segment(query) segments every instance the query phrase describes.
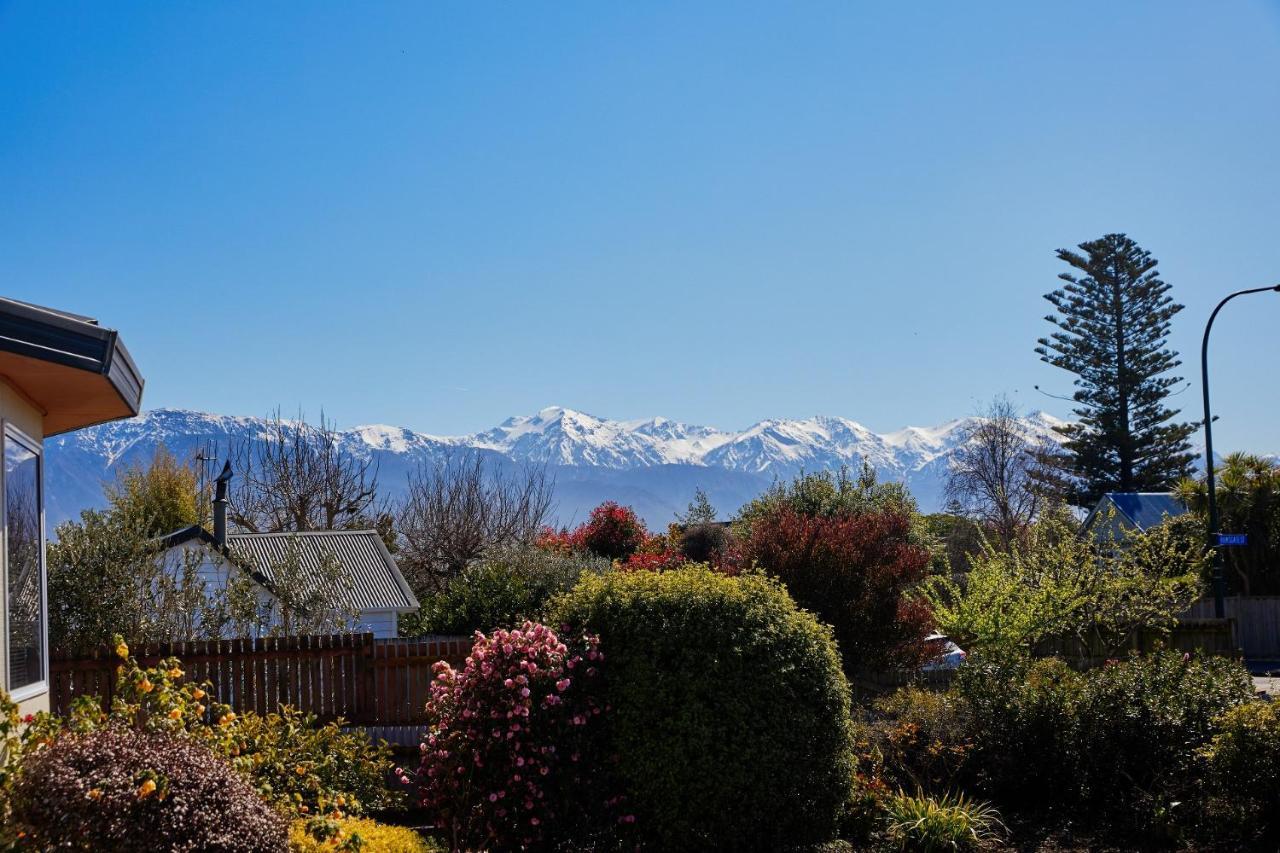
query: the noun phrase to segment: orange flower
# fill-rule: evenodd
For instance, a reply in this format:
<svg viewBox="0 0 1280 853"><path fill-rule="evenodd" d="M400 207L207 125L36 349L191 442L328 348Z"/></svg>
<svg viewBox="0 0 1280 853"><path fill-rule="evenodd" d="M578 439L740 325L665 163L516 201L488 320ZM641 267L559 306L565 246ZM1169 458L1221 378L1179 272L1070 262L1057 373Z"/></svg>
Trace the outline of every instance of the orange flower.
<svg viewBox="0 0 1280 853"><path fill-rule="evenodd" d="M193 698L197 700L204 698L206 694L202 689L196 688L192 693Z"/></svg>
<svg viewBox="0 0 1280 853"><path fill-rule="evenodd" d="M143 799L156 791L156 784L152 779L147 779L141 784L137 790L137 795L138 799Z"/></svg>
<svg viewBox="0 0 1280 853"><path fill-rule="evenodd" d="M306 774L306 768L301 765L297 765L294 769L297 775L301 776Z"/></svg>
<svg viewBox="0 0 1280 853"><path fill-rule="evenodd" d="M87 794L89 799L96 800L102 797L102 793L101 789L95 788L90 790Z"/></svg>
<svg viewBox="0 0 1280 853"><path fill-rule="evenodd" d="M201 704L197 704L195 707L195 712L197 716L202 715L205 709L205 706Z"/></svg>
<svg viewBox="0 0 1280 853"><path fill-rule="evenodd" d="M129 654L129 648L127 644L122 642L117 645L115 650L118 656L122 658L127 658Z"/></svg>
<svg viewBox="0 0 1280 853"><path fill-rule="evenodd" d="M154 686L145 676L138 686L143 693L147 693L151 692Z"/></svg>
<svg viewBox="0 0 1280 853"><path fill-rule="evenodd" d="M169 718L176 720L182 718L182 710L179 708L173 708L168 714Z"/></svg>
<svg viewBox="0 0 1280 853"><path fill-rule="evenodd" d="M184 674L182 670L176 667L169 670L167 674L171 678L175 680L181 678Z"/></svg>

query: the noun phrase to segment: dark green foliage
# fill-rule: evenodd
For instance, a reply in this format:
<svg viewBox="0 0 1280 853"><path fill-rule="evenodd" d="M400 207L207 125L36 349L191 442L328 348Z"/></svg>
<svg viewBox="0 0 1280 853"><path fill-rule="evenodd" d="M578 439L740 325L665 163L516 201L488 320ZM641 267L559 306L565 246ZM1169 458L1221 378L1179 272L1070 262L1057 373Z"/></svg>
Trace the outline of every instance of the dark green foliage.
<svg viewBox="0 0 1280 853"><path fill-rule="evenodd" d="M689 562L711 563L717 556L727 553L730 534L726 526L712 522L694 524L686 526L680 536L679 545L680 552Z"/></svg>
<svg viewBox="0 0 1280 853"><path fill-rule="evenodd" d="M1001 802L1035 810L1053 804L1087 806L1090 814L1119 821L1140 831L1172 802L1186 799L1194 773L1195 750L1209 741L1217 715L1253 697L1249 674L1236 662L1218 658L1200 660L1169 652L1132 657L1079 675L1053 659L998 668L977 665L964 668L954 690L968 703L977 726L969 771L973 779Z"/></svg>
<svg viewBox="0 0 1280 853"><path fill-rule="evenodd" d="M211 851L215 853L254 853L287 850L285 821L256 794L249 782L207 748L190 738L111 727L84 734L63 733L53 744L27 757L14 794L14 819L25 830L31 849L142 851Z"/></svg>
<svg viewBox="0 0 1280 853"><path fill-rule="evenodd" d="M1179 412L1165 406L1170 389L1183 381L1168 373L1180 365L1177 354L1166 346L1171 320L1182 308L1167 295L1170 287L1158 277L1156 260L1124 234L1110 234L1078 246L1082 253L1062 249L1056 254L1073 269L1058 276L1068 284L1045 296L1057 312L1045 318L1059 330L1040 340L1036 350L1042 360L1076 375L1074 395L1079 422L1063 429L1067 458L1060 459L1068 473L1073 504L1093 506L1104 492L1165 491L1190 472L1193 458L1187 441L1196 426L1170 422Z"/></svg>
<svg viewBox="0 0 1280 853"><path fill-rule="evenodd" d="M1248 546L1221 549L1228 582L1234 591L1244 595L1280 595L1280 464L1274 460L1246 453L1232 453L1215 468L1217 500L1221 531L1248 534ZM1198 523L1200 540L1205 542L1207 531L1207 487L1204 479L1188 479L1179 484L1177 494L1191 508Z"/></svg>
<svg viewBox="0 0 1280 853"><path fill-rule="evenodd" d="M635 827L654 850L768 850L829 840L850 793L853 770L849 694L830 631L799 609L780 586L755 573L732 579L696 565L676 570L586 576L571 592L553 602L552 619L599 635L607 657L606 699L613 709L612 745L616 751L620 778L637 818Z"/></svg>
<svg viewBox="0 0 1280 853"><path fill-rule="evenodd" d="M490 556L469 566L448 582L443 592L424 600L419 613L401 619L400 633L406 637L430 634L469 635L477 630L487 632L498 627L514 627L526 619L537 620L543 616L546 604L552 596L570 589L584 572L603 572L611 567L607 560L583 554L562 554L532 547L514 547L498 550Z"/></svg>
<svg viewBox="0 0 1280 853"><path fill-rule="evenodd" d="M1212 741L1202 752L1205 770L1206 808L1206 830L1210 837L1234 836L1260 850L1280 848L1280 705L1272 702L1255 701L1236 706L1215 720L1216 733Z"/></svg>

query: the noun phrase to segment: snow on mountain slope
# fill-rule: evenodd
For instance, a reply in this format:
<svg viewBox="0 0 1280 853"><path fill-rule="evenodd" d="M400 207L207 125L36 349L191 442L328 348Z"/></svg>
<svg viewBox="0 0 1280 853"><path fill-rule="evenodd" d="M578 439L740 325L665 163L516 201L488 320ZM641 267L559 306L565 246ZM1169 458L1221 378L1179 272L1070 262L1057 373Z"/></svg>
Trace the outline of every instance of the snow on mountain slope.
<svg viewBox="0 0 1280 853"><path fill-rule="evenodd" d="M583 518L594 501L632 495L648 521L661 526L689 501L694 487L703 484L726 516L775 478L787 478L802 470L815 471L869 463L881 478L907 482L925 511L937 510L950 458L971 420L962 419L927 428L911 427L880 435L849 419L834 417L765 420L737 433L658 418L614 421L555 405L530 416L512 417L491 429L467 436L436 436L387 425L364 425L338 433L341 451L377 462L380 483L391 497L399 495L408 471L458 452L481 452L498 464L546 464L561 484L560 519ZM101 485L121 466L147 461L161 443L180 458L190 459L202 450L221 457L231 445L264 432L265 420L159 408L133 418L57 437L48 441L49 518L51 525L102 502ZM1038 412L1025 420L1033 434L1048 437L1062 421Z"/></svg>

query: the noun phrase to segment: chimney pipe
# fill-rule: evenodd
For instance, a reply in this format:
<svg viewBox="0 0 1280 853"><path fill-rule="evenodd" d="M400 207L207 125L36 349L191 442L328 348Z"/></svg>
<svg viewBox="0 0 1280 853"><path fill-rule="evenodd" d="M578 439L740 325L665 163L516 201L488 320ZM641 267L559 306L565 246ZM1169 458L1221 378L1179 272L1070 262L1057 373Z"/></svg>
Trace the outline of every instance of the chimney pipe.
<svg viewBox="0 0 1280 853"><path fill-rule="evenodd" d="M229 460L216 480L215 496L213 502L214 529L213 534L215 540L219 546L226 546L227 526L228 487L233 474Z"/></svg>

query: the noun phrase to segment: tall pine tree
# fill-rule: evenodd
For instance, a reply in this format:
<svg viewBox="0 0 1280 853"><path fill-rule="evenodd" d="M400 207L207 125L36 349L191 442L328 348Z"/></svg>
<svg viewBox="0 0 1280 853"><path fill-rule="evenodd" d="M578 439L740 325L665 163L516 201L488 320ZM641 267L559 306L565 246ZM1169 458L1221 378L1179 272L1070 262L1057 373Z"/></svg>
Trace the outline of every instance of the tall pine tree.
<svg viewBox="0 0 1280 853"><path fill-rule="evenodd" d="M1183 308L1167 295L1171 287L1159 278L1156 260L1124 234L1110 234L1079 245L1080 253L1062 249L1056 254L1073 269L1058 276L1068 284L1044 296L1057 311L1045 318L1059 330L1039 340L1036 351L1043 361L1076 374L1074 398L1078 422L1063 429L1065 453L1060 461L1067 470L1071 502L1084 506L1093 505L1105 491L1167 491L1190 472L1193 458L1187 439L1197 426L1173 421L1179 412L1166 406L1169 389L1183 380L1168 374L1182 363L1166 343L1171 319Z"/></svg>

